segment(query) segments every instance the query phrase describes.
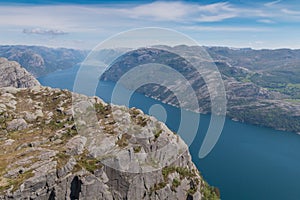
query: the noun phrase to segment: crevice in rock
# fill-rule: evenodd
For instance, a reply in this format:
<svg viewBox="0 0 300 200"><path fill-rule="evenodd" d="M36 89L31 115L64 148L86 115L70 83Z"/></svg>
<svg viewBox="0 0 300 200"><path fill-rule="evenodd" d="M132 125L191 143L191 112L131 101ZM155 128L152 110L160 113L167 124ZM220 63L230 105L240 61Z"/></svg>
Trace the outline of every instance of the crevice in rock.
<svg viewBox="0 0 300 200"><path fill-rule="evenodd" d="M56 195L54 190L52 190L48 199L49 200L55 200L55 197Z"/></svg>
<svg viewBox="0 0 300 200"><path fill-rule="evenodd" d="M81 184L82 184L79 178L77 177L79 176L75 176L72 181L71 184L71 188L70 199L73 200L79 200L79 198L81 190Z"/></svg>

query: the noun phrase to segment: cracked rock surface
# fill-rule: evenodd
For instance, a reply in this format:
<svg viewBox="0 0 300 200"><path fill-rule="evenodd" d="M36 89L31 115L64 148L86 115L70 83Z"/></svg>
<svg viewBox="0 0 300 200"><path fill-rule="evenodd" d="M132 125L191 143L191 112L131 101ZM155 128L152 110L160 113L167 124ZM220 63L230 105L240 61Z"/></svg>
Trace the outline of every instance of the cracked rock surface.
<svg viewBox="0 0 300 200"><path fill-rule="evenodd" d="M203 180L199 172L192 162L187 146L180 137L168 129L165 125L154 118L146 115L139 109L107 104L97 97L90 97L72 93L66 90L53 89L48 87L35 86L30 88L18 88L6 87L0 88L0 199L49 199L53 200L70 199L97 199L101 200L126 199L147 199L151 200L162 199L218 199L216 191ZM77 98L72 103L72 96Z"/></svg>
<svg viewBox="0 0 300 200"><path fill-rule="evenodd" d="M23 88L35 86L40 85L38 81L29 73L28 74L27 70L21 67L20 64L14 61L9 61L5 58L0 58L0 87L8 87L8 86L12 87Z"/></svg>

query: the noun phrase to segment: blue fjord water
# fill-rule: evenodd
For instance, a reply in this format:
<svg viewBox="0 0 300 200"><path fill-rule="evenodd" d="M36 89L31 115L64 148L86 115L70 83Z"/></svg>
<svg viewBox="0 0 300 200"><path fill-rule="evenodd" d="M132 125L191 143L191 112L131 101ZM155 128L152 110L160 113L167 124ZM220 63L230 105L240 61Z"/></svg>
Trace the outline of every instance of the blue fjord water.
<svg viewBox="0 0 300 200"><path fill-rule="evenodd" d="M300 200L300 136L294 133L279 131L268 128L260 127L241 123L226 119L225 125L220 138L215 147L207 157L201 159L197 156L210 119L210 115L205 115L201 114L199 128L196 136L190 147L190 151L194 162L204 177L210 184L219 188L221 192L221 200ZM150 108L154 105L164 106L165 112L157 113L157 118L163 119L165 114L167 115L166 123L170 129L176 132L180 121L180 111L179 109L150 98L135 92L130 101L130 107L136 107L142 109L145 113L149 113ZM42 85L72 90L74 81L78 67L55 72L39 79ZM107 102L111 101L111 93L114 87L114 83L108 82L101 82L97 89L97 95ZM188 112L188 116L197 115L196 113ZM118 94L121 98L123 94Z"/></svg>

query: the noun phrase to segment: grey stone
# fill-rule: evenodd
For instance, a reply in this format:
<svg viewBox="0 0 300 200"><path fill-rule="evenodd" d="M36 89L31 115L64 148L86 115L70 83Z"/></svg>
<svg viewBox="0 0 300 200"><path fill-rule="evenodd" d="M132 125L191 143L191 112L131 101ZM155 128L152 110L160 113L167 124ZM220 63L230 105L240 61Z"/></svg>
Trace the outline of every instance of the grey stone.
<svg viewBox="0 0 300 200"><path fill-rule="evenodd" d="M75 156L73 155L78 155L82 153L83 153L84 147L87 140L87 138L82 136L78 136L80 135L76 136L69 140L67 144L66 143L66 147L67 151L66 149L67 154L71 155Z"/></svg>
<svg viewBox="0 0 300 200"><path fill-rule="evenodd" d="M8 60L4 58L0 58L0 87L12 87L21 88L30 87L34 86L39 85L39 82L29 73L25 69L21 67L19 63L12 61L8 61Z"/></svg>
<svg viewBox="0 0 300 200"><path fill-rule="evenodd" d="M7 123L7 130L10 131L15 131L19 130L18 131L26 129L28 127L27 123L24 119L20 118L22 119L15 119Z"/></svg>
<svg viewBox="0 0 300 200"><path fill-rule="evenodd" d="M60 178L65 176L72 171L77 162L76 161L74 158L75 157L71 157L64 167L60 169L57 170L57 176Z"/></svg>

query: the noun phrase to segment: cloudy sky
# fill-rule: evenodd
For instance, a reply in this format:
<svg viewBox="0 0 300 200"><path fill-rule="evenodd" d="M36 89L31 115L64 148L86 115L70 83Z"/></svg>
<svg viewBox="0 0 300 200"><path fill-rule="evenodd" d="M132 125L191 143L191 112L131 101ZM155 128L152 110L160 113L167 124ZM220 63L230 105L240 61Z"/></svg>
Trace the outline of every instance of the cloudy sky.
<svg viewBox="0 0 300 200"><path fill-rule="evenodd" d="M297 0L257 1L236 0L222 1L205 0L201 1L112 1L57 0L53 1L29 0L0 1L0 44L13 44L42 45L56 47L64 47L90 49L102 41L120 32L136 28L149 27L157 27L170 28L183 33L195 39L199 44L213 46L248 47L259 49L264 48L300 48L300 4Z"/></svg>

